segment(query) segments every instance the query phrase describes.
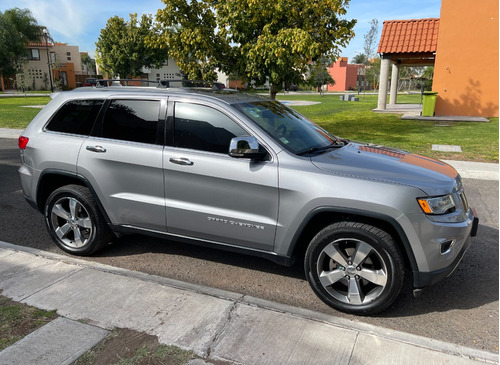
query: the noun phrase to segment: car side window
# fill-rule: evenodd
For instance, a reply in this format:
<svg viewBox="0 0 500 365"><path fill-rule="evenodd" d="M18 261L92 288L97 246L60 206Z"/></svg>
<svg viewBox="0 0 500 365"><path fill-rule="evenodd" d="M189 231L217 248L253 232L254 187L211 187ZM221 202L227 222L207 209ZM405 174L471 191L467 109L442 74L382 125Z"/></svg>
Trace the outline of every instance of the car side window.
<svg viewBox="0 0 500 365"><path fill-rule="evenodd" d="M94 100L75 100L65 103L53 117L47 125L46 130L57 132L67 133L87 136L90 134L98 114L105 100Z"/></svg>
<svg viewBox="0 0 500 365"><path fill-rule="evenodd" d="M184 148L227 154L228 152L231 139L238 136L248 136L248 133L229 117L215 109L203 105L188 103L176 102L174 112L175 116L174 121L174 146Z"/></svg>
<svg viewBox="0 0 500 365"><path fill-rule="evenodd" d="M102 133L102 137L121 140L153 144L157 143L157 131L161 105L161 101L141 100L113 100L110 104L105 113L103 121Z"/></svg>

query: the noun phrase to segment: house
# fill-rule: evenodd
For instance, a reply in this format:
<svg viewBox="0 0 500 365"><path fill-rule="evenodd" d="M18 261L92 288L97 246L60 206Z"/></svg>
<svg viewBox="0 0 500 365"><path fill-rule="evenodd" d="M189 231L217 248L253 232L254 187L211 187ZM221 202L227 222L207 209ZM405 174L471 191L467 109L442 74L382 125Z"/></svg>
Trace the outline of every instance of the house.
<svg viewBox="0 0 500 365"><path fill-rule="evenodd" d="M499 113L499 23L498 19L499 7L498 0L482 0L480 4L474 4L467 0L442 0L440 18L384 21L378 52L381 57L380 84L377 110L386 110L389 73L389 66L392 65L392 78L389 104L397 104L397 82L400 68L407 65L434 66L433 91L438 92L435 108L435 115L477 116L488 117L497 117Z"/></svg>
<svg viewBox="0 0 500 365"><path fill-rule="evenodd" d="M29 42L27 49L27 62L22 66L22 70L15 75L7 76L3 75L2 90L11 89L49 90L57 85L62 88L66 88L71 89L76 87L76 75L81 74L82 70L80 54L78 46L70 46L65 43L51 43L43 41L41 42Z"/></svg>
<svg viewBox="0 0 500 365"><path fill-rule="evenodd" d="M169 57L163 64L160 68L156 69L152 68L146 68L144 67L142 71L145 76L147 80L151 81L172 80L179 80L183 78L180 69L177 65L175 59Z"/></svg>
<svg viewBox="0 0 500 365"><path fill-rule="evenodd" d="M51 59L54 77L57 82L58 79L60 83L60 87L72 89L78 86L76 82L76 75L82 75L82 70L81 57L78 46L71 46L66 43L62 43L54 42L53 52L56 58Z"/></svg>
<svg viewBox="0 0 500 365"><path fill-rule="evenodd" d="M337 91L358 90L362 85L365 68L365 66L361 64L348 64L348 57L339 57L335 63L331 64L328 68L329 73L335 81L334 85L327 84L327 91Z"/></svg>

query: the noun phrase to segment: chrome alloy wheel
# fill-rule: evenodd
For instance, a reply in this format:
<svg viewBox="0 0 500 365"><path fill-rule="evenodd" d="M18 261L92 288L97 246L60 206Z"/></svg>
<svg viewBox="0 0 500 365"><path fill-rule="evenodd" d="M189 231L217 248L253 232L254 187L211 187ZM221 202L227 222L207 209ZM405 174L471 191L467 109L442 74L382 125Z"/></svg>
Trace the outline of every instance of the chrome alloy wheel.
<svg viewBox="0 0 500 365"><path fill-rule="evenodd" d="M72 197L63 197L56 202L51 209L50 218L54 232L60 241L65 245L71 248L79 248L85 246L91 238L94 226L88 212L82 204L76 199Z"/></svg>
<svg viewBox="0 0 500 365"><path fill-rule="evenodd" d="M350 238L342 238L336 240L325 246L319 255L317 262L317 271L320 283L323 287L332 297L341 302L352 305L361 305L366 304L377 298L383 291L388 282L388 273L386 265L382 257L373 246L361 240Z"/></svg>

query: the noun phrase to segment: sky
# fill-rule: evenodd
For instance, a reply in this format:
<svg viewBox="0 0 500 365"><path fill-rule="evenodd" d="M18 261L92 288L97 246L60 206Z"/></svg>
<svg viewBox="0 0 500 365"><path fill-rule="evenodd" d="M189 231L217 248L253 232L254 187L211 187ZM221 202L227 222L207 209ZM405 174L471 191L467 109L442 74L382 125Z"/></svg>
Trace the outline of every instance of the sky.
<svg viewBox="0 0 500 365"><path fill-rule="evenodd" d="M140 15L147 13L155 15L157 10L164 7L161 0L7 0L0 0L0 11L3 12L8 9L14 8L29 9L39 24L47 27L52 37L55 41L79 47L80 52L88 52L91 57L95 57L95 44L98 39L100 32L105 26L108 19L116 15L128 20L130 12ZM395 20L429 18L440 18L441 0L351 0L347 10L346 19L357 19L357 23L354 29L356 35L347 46L340 51L340 56L347 57L351 60L357 53L363 53L364 35L370 30L370 23L372 19L377 19L379 23L377 40L379 39L384 20Z"/></svg>

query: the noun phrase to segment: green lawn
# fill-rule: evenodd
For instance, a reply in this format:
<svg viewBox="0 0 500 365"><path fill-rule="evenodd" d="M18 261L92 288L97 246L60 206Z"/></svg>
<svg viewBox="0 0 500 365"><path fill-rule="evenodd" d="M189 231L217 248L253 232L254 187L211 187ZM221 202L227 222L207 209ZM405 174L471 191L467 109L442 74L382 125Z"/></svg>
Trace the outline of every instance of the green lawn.
<svg viewBox="0 0 500 365"><path fill-rule="evenodd" d="M441 159L493 162L498 162L499 140L499 118L491 118L489 123L461 122L453 122L447 123L427 121L407 121L401 120L399 115L375 113L371 110L377 106L377 95L360 95L360 102L348 102L340 101L338 95L326 95L322 97L316 94L302 95L279 94L277 99L286 100L308 100L322 102L311 106L295 106L294 108L329 131L338 136L358 141L369 142L395 147ZM15 98L0 98L0 127L24 129L40 109L29 108L23 107L29 105L43 105L49 101L49 97L17 97ZM463 153L448 153L432 151L432 144L460 145ZM420 103L420 95L398 95L398 103Z"/></svg>
<svg viewBox="0 0 500 365"><path fill-rule="evenodd" d="M34 117L42 109L38 108L25 107L27 106L46 105L51 98L42 96L38 97L25 97L21 96L19 97L8 97L0 98L0 127L5 128L24 129Z"/></svg>
<svg viewBox="0 0 500 365"><path fill-rule="evenodd" d="M408 151L442 159L494 162L498 162L499 140L499 118L491 118L489 123L465 122L457 122L409 121L400 119L400 115L376 113L372 112L377 103L377 95L368 95L364 98L361 93L359 102L348 102L340 101L338 95L301 95L279 94L278 100L303 100L318 101L322 103L310 106L294 106L295 109L334 134L346 138L357 141L370 142L403 149ZM463 153L448 153L432 151L432 144L459 145L462 149ZM398 103L420 103L420 95L398 95Z"/></svg>

